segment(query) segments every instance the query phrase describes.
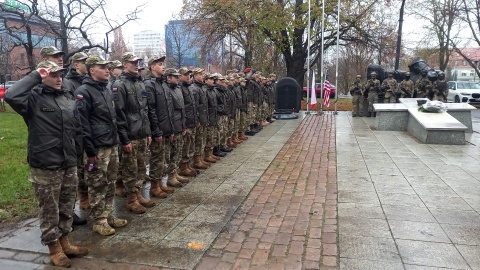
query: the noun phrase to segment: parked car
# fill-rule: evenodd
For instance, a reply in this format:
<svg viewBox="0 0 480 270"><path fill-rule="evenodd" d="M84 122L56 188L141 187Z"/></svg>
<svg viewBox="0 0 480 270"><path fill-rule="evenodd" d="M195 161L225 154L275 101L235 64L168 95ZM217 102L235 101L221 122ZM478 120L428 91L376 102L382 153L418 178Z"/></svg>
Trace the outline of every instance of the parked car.
<svg viewBox="0 0 480 270"><path fill-rule="evenodd" d="M6 81L4 85L5 85L5 89L9 89L9 87L13 85L13 84L17 82L18 81Z"/></svg>
<svg viewBox="0 0 480 270"><path fill-rule="evenodd" d="M449 92L447 98L447 102L464 103L480 103L480 83L476 82L464 81L450 81L446 83L448 84Z"/></svg>
<svg viewBox="0 0 480 270"><path fill-rule="evenodd" d="M316 83L315 85L315 89L316 97L319 98L321 97L321 90L322 84L320 83ZM336 89L335 85L331 84L330 84L333 88L333 89L330 94L330 98L334 98L335 96ZM303 97L307 97L307 88L308 87L304 86L302 91ZM309 85L308 89L309 93L308 95L311 95L311 88Z"/></svg>

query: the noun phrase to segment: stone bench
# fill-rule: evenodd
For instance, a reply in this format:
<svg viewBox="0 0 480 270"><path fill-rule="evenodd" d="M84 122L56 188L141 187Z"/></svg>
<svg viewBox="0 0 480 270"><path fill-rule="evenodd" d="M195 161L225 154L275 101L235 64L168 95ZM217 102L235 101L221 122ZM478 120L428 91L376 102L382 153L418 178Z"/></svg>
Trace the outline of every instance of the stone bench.
<svg viewBox="0 0 480 270"><path fill-rule="evenodd" d="M407 130L418 139L424 143L431 144L461 145L465 143L465 132L468 128L448 113L427 113L421 112L416 108L409 108L408 111L410 115L408 119Z"/></svg>

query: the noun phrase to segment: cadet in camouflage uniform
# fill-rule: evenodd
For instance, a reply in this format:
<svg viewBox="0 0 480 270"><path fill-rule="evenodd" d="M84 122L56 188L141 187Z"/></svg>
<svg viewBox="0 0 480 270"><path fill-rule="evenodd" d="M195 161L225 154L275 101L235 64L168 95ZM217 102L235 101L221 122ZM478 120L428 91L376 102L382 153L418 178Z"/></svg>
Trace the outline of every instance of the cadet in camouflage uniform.
<svg viewBox="0 0 480 270"><path fill-rule="evenodd" d="M382 83L382 90L385 92L384 103L396 103L397 83L397 82L393 77L393 72L389 70L387 79L385 79Z"/></svg>
<svg viewBox="0 0 480 270"><path fill-rule="evenodd" d="M218 133L218 126L217 126L219 115L218 117L217 107L218 107L214 81L214 75L208 73L204 75L204 84L203 88L206 93L208 108L207 106L208 120L207 129L206 133L205 152L205 161L211 163L215 163L219 159L213 153L213 149L216 144L216 133Z"/></svg>
<svg viewBox="0 0 480 270"><path fill-rule="evenodd" d="M71 63L69 71L63 80L62 84L65 90L69 92L74 96L75 90L82 85L82 82L87 72L85 61L88 57L88 55L82 52L80 52L73 55L70 60ZM88 188L85 179L84 164L84 160L83 151L77 151L78 157L77 176L78 174L78 193L80 208L84 210L90 208L88 196ZM83 138L79 138L78 140L83 140Z"/></svg>
<svg viewBox="0 0 480 270"><path fill-rule="evenodd" d="M247 74L244 77L245 83L246 85L245 90L247 94L247 119L246 117L247 130L245 131L245 135L252 136L256 134L254 127L255 110L255 106L253 102L254 98L253 92L255 91L254 86L254 80L251 76L252 69L250 68L246 68L243 74Z"/></svg>
<svg viewBox="0 0 480 270"><path fill-rule="evenodd" d="M156 206L154 202L143 197L141 193L141 188L146 175L145 162L146 149L151 140L150 133L150 125L149 118L156 113L148 105L148 96L143 83L138 75L139 58L129 52L125 52L122 57L122 62L124 66L124 71L115 82L112 87L113 98L117 117L117 123L119 138L122 145L122 159L121 163L123 180L127 194L127 205L128 209L137 214L145 213L147 207L151 207Z"/></svg>
<svg viewBox="0 0 480 270"><path fill-rule="evenodd" d="M189 88L192 92L195 98L197 108L199 124L195 130L195 145L194 160L193 167L197 169L207 169L211 164L202 159L202 155L204 151L206 140L207 131L208 123L208 103L206 91L204 87L203 79L203 75L204 69L199 68L195 68L192 72L193 78L193 82Z"/></svg>
<svg viewBox="0 0 480 270"><path fill-rule="evenodd" d="M439 72L437 81L434 82L433 87L433 98L432 100L442 101L443 102L447 102L448 91L448 87L447 83L445 79L445 73L443 72Z"/></svg>
<svg viewBox="0 0 480 270"><path fill-rule="evenodd" d="M378 93L380 90L380 82L376 77L376 72L372 72L370 75L371 78L366 82L365 86L365 90L364 94L368 94L368 117L374 116L375 118L376 114L374 111L373 105L374 103L378 103Z"/></svg>
<svg viewBox="0 0 480 270"><path fill-rule="evenodd" d="M234 78L229 76L227 76L224 81L226 84L227 93L228 97L228 117L227 140L227 146L232 148L236 148L237 144L241 143L242 142L235 139L236 132L235 125L237 105L237 100L234 88Z"/></svg>
<svg viewBox="0 0 480 270"><path fill-rule="evenodd" d="M84 170L83 166L84 162L83 149L81 133L81 127L80 125L77 134L81 134L76 139L75 137L77 149L77 174L82 180L79 179L79 185L81 185L81 190L85 191ZM59 66L63 68L63 60L64 52L52 46L42 47L40 54L43 61L49 61L53 62ZM62 80L62 87L64 91L68 98L74 99L74 90L75 90L71 84L65 80ZM87 220L76 215L75 211L73 214L73 225L85 225L87 222Z"/></svg>
<svg viewBox="0 0 480 270"><path fill-rule="evenodd" d="M239 86L241 93L242 105L240 115L240 120L239 139L246 141L249 138L245 136L245 132L249 129L248 114L248 100L246 86L246 80L240 76L239 81Z"/></svg>
<svg viewBox="0 0 480 270"><path fill-rule="evenodd" d="M166 198L168 194L174 193L174 189L163 184L162 179L167 173L165 167L165 137L173 137L173 128L172 124L173 118L173 105L169 90L164 78L165 68L165 56L152 56L148 61L149 73L149 77L144 81L148 96L150 107L155 109L155 115L150 122L151 126L153 140L150 146L151 157L150 162L150 179L151 183L150 194L155 197L160 198ZM175 183L171 182L169 184L173 186L180 184L176 179L173 179Z"/></svg>
<svg viewBox="0 0 480 270"><path fill-rule="evenodd" d="M167 167L168 179L167 183L175 187L181 187L183 183L187 183L189 182L188 178L180 176L178 173L178 165L181 159L184 137L187 133L185 121L185 106L182 91L178 85L180 73L176 70L172 68L169 68L165 70L167 96L170 95L172 101L173 107L172 132L173 136L165 138L166 149L165 154Z"/></svg>
<svg viewBox="0 0 480 270"><path fill-rule="evenodd" d="M127 220L116 218L112 215L113 209L113 202L115 183L118 171L118 138L116 120L116 115L112 98L110 92L106 87L109 79L108 62L104 60L99 56L93 55L86 59L86 65L88 69L88 75L83 81L83 85L76 90L75 94L77 101L77 107L82 121L84 149L88 158L88 164L92 164L99 169L87 171L86 175L91 204L90 217L95 222L93 226L93 231L105 236L115 234L115 229L112 228L127 226Z"/></svg>
<svg viewBox="0 0 480 270"><path fill-rule="evenodd" d="M111 91L112 86L118 76L120 76L123 71L123 65L119 60L115 60L115 61L109 63L108 68L109 68L110 76L109 81L107 87L107 89Z"/></svg>
<svg viewBox="0 0 480 270"><path fill-rule="evenodd" d="M240 143L247 139L246 137L242 137L244 129L243 127L242 116L242 110L247 106L246 102L247 101L242 99L243 95L242 91L243 91L241 86L240 83L240 77L238 74L234 73L232 76L233 80L233 84L236 102L236 109L235 122L233 138L232 138L234 143Z"/></svg>
<svg viewBox="0 0 480 270"><path fill-rule="evenodd" d="M224 78L221 74L215 74L214 82L215 84L215 91L217 99L217 111L218 117L217 126L218 130L216 134L216 147L214 147L214 156L224 157L227 152L231 152L233 150L226 146L227 139L228 119L229 112L228 95L225 85Z"/></svg>
<svg viewBox="0 0 480 270"><path fill-rule="evenodd" d="M276 105L276 84L277 78L276 74L273 74L273 73L269 75L271 83L270 91L270 103L269 122L273 122L276 121L273 115L275 111Z"/></svg>
<svg viewBox="0 0 480 270"><path fill-rule="evenodd" d="M421 71L420 76L421 74L421 78L417 81L416 85L417 89L416 88L417 96L415 97L420 98L426 98L428 93L433 89L433 86L431 82L427 77L427 71Z"/></svg>
<svg viewBox="0 0 480 270"><path fill-rule="evenodd" d="M32 72L8 89L5 94L5 100L13 109L23 117L28 129L28 153L27 157L30 168L29 180L32 184L39 206L39 215L42 244L48 245L51 261L55 266L70 267L72 263L66 255L84 256L89 252L87 248L72 245L67 236L72 230L73 212L78 184L77 177L77 151L74 138L78 135L80 123L76 113L75 101L67 96L62 88L62 73L64 69L52 61L45 61L37 64L37 70Z"/></svg>
<svg viewBox="0 0 480 270"><path fill-rule="evenodd" d="M363 116L363 100L364 88L361 82L361 75L357 75L356 77L356 81L354 83L351 87L349 91L352 96L352 102L353 106L352 113L352 117L356 117L357 115L361 117Z"/></svg>
<svg viewBox="0 0 480 270"><path fill-rule="evenodd" d="M179 170L178 174L182 176L195 176L201 172L197 170L190 167L190 162L192 161L195 148L195 130L199 124L198 114L198 110L194 94L190 89L191 81L191 77L192 71L185 67L179 68L180 77L179 86L182 92L184 102L185 110L185 116L186 134L184 137L183 146L181 152L181 160L179 166Z"/></svg>
<svg viewBox="0 0 480 270"><path fill-rule="evenodd" d="M415 95L415 85L413 81L413 80L410 79L410 72L406 72L406 76L405 79L400 82L399 87L400 91L402 92L402 96L405 98L413 98Z"/></svg>

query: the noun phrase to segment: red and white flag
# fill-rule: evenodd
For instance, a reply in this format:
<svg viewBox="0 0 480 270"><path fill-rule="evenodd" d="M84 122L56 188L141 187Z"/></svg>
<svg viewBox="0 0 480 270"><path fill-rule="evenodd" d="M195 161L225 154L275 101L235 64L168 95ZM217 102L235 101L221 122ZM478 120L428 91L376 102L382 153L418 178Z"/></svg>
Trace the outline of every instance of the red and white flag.
<svg viewBox="0 0 480 270"><path fill-rule="evenodd" d="M310 109L314 110L313 109L315 108L317 101L316 95L315 73L313 70L312 83L311 88L311 92Z"/></svg>
<svg viewBox="0 0 480 270"><path fill-rule="evenodd" d="M328 79L328 75L327 73L324 83L324 106L329 107L330 105L330 99L329 97L331 93L334 90L330 83L329 83Z"/></svg>

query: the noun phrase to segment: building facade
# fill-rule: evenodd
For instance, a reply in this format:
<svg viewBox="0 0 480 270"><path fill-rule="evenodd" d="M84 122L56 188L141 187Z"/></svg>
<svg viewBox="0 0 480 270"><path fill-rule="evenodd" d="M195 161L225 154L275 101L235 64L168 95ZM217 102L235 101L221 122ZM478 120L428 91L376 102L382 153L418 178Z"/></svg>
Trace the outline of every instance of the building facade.
<svg viewBox="0 0 480 270"><path fill-rule="evenodd" d="M141 58L147 58L154 55L165 55L165 47L162 33L156 31L148 30L144 31L138 32L134 34L134 39L133 48L134 54Z"/></svg>
<svg viewBox="0 0 480 270"><path fill-rule="evenodd" d="M200 46L197 46L197 37L194 30L189 28L186 20L170 20L165 27L165 40L167 61L167 65L177 68L184 66L189 67L195 67L199 66L200 52Z"/></svg>
<svg viewBox="0 0 480 270"><path fill-rule="evenodd" d="M450 79L454 81L480 81L479 78L475 72L475 70L458 52L453 52L450 57L449 65L450 75ZM477 70L480 65L479 60L480 62L480 48L466 48L461 50L463 54L467 56L477 67Z"/></svg>

